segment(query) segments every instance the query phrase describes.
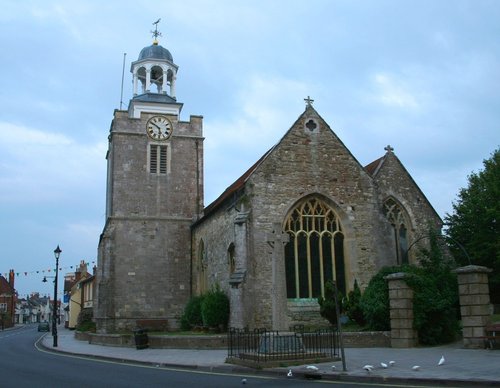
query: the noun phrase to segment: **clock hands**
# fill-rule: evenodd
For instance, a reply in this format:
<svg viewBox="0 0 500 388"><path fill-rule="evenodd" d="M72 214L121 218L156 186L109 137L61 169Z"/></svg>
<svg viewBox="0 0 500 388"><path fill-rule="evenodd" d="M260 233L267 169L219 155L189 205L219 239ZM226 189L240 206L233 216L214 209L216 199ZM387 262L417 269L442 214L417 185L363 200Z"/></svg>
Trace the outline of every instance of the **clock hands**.
<svg viewBox="0 0 500 388"><path fill-rule="evenodd" d="M161 129L157 124L152 121L151 122L152 126L153 125L161 131Z"/></svg>
<svg viewBox="0 0 500 388"><path fill-rule="evenodd" d="M165 140L169 137L172 130L170 121L168 119L156 116L148 120L147 127L147 131L151 138L158 140Z"/></svg>

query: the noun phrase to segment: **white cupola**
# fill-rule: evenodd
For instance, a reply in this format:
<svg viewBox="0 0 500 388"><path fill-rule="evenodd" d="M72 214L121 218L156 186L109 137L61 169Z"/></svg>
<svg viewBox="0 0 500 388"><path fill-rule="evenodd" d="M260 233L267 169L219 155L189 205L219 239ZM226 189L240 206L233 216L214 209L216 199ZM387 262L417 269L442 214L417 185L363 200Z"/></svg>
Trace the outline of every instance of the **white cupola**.
<svg viewBox="0 0 500 388"><path fill-rule="evenodd" d="M177 103L175 92L176 78L178 66L174 64L172 55L169 50L158 44L157 37L161 35L156 29L153 33L154 39L153 44L142 49L137 60L131 63L131 72L133 76L133 96L129 106L129 116L139 118L141 112L149 112L179 115L183 104Z"/></svg>

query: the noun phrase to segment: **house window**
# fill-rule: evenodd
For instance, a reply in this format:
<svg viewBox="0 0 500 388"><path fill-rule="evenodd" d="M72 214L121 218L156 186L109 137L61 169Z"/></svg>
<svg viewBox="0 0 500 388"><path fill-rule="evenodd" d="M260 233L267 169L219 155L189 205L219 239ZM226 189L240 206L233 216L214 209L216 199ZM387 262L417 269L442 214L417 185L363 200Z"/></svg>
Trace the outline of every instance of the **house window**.
<svg viewBox="0 0 500 388"><path fill-rule="evenodd" d="M329 280L335 280L338 288L345 296L346 288L344 258L344 237L339 219L333 210L323 201L317 198L309 198L298 205L291 213L285 222L285 231L290 235L290 240L285 247L285 259L287 298L316 298L324 295L325 285Z"/></svg>
<svg viewBox="0 0 500 388"><path fill-rule="evenodd" d="M0 303L0 312L6 312L7 310L7 303Z"/></svg>
<svg viewBox="0 0 500 388"><path fill-rule="evenodd" d="M149 163L149 167L150 173L155 174L167 174L167 147L168 146L164 145L150 144Z"/></svg>
<svg viewBox="0 0 500 388"><path fill-rule="evenodd" d="M408 264L408 239L407 218L403 209L394 199L390 198L384 202L384 213L392 228L391 229L393 242L397 263L398 265L403 264Z"/></svg>
<svg viewBox="0 0 500 388"><path fill-rule="evenodd" d="M93 283L89 282L90 283L85 284L83 289L84 291L84 306L85 308L92 307L93 305Z"/></svg>

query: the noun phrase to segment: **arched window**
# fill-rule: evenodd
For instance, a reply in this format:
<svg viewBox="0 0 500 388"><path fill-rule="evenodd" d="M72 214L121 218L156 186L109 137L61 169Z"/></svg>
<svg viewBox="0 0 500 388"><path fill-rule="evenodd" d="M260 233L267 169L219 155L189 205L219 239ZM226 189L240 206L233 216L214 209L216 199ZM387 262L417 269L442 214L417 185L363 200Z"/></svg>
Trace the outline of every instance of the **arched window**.
<svg viewBox="0 0 500 388"><path fill-rule="evenodd" d="M154 66L151 68L150 75L150 79L151 85L155 85L156 87L156 92L158 93L162 93L163 75L163 69L159 66Z"/></svg>
<svg viewBox="0 0 500 388"><path fill-rule="evenodd" d="M290 236L290 240L285 247L285 259L287 294L287 298L315 298L323 296L326 282L335 279L339 290L345 295L346 289L344 258L344 237L338 217L332 209L323 201L317 198L308 198L296 206L287 219L285 225L285 230Z"/></svg>
<svg viewBox="0 0 500 388"><path fill-rule="evenodd" d="M392 231L397 263L398 265L403 264L408 264L408 237L407 218L403 209L394 199L390 198L384 202L384 214L392 227Z"/></svg>

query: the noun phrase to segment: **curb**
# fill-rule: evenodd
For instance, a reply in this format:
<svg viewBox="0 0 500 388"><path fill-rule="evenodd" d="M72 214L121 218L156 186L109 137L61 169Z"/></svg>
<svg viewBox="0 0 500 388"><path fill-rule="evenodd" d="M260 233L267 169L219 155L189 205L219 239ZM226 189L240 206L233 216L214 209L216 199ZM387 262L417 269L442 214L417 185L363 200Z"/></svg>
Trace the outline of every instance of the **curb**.
<svg viewBox="0 0 500 388"><path fill-rule="evenodd" d="M443 386L466 387L475 386L479 387L500 386L500 381L482 380L472 379L468 380L458 379L449 379L409 377L383 376L373 376L351 375L347 372L329 373L323 373L303 371L294 371L293 379L316 380L321 380L341 382L353 382L375 384L399 384L403 385L414 384L437 385ZM165 368L172 368L190 371L212 372L228 374L235 373L241 375L250 376L255 375L286 378L288 368L256 369L232 364L213 366L206 366L190 365L171 363L160 363L98 355L77 353L46 346L43 340L43 335L38 342L39 346L46 351L53 353L62 353L74 356L98 360L119 362L124 364L141 365L152 367Z"/></svg>

